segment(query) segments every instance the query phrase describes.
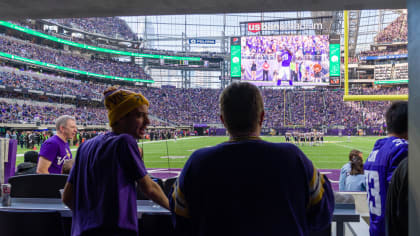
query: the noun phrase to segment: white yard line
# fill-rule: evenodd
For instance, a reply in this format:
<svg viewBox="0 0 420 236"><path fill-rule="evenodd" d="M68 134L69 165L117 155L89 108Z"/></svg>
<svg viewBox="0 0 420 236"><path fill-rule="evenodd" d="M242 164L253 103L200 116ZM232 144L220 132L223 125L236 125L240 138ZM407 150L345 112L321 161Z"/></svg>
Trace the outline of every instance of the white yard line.
<svg viewBox="0 0 420 236"><path fill-rule="evenodd" d="M355 147L347 145L342 144L338 144L336 143L335 145L348 148L351 149L356 149L362 151L364 153L368 154L372 151L370 150L361 149L360 147Z"/></svg>

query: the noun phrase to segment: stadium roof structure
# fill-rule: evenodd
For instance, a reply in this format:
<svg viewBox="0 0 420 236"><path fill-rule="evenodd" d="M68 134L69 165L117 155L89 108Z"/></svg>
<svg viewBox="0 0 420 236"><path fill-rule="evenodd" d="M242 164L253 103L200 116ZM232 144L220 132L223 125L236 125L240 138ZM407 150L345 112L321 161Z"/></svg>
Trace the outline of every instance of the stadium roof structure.
<svg viewBox="0 0 420 236"><path fill-rule="evenodd" d="M30 1L22 0L0 0L0 19L34 18L65 18L84 17L119 16L142 15L165 14L186 14L209 13L261 12L262 11L297 11L340 10L375 9L379 8L386 9L399 9L407 7L405 0L330 0L267 0L263 1L247 0L215 0L207 1L187 0L177 1L157 0L153 1L145 0L75 0L71 1L57 0L34 0Z"/></svg>

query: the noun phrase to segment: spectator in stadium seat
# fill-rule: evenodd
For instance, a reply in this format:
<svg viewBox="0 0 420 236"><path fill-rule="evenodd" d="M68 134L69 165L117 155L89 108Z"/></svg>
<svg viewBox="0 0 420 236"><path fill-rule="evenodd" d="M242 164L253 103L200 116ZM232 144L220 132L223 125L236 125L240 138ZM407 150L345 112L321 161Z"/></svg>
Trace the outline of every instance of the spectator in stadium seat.
<svg viewBox="0 0 420 236"><path fill-rule="evenodd" d="M256 86L248 83L232 83L222 93L220 97L220 118L230 135L230 140L215 146L201 149L194 152L184 166L170 199L170 205L173 212L176 230L192 232L192 235L308 235L310 231L324 230L330 225L334 206L334 197L329 180L317 170L303 152L293 144L283 143L272 143L264 141L259 137L265 113L262 96Z"/></svg>
<svg viewBox="0 0 420 236"><path fill-rule="evenodd" d="M104 91L105 105L108 111L109 123L113 131L99 135L81 144L77 153L76 160L64 189L63 202L73 211L72 224L72 235L137 235L138 227L136 196L136 181L145 195L160 205L169 209L169 202L159 185L148 176L136 140L144 137L146 128L149 123L148 112L149 101L141 94L112 87Z"/></svg>
<svg viewBox="0 0 420 236"><path fill-rule="evenodd" d="M38 174L48 174L52 173L56 174L60 174L62 169L63 164L66 159L72 159L72 154L67 140L73 137L77 131L76 121L74 117L68 115L64 115L57 118L56 122L56 126L57 134L51 137L43 143L40 150L37 171Z"/></svg>
<svg viewBox="0 0 420 236"><path fill-rule="evenodd" d="M351 165L353 158L357 157L358 156L362 158L363 158L363 155L361 151L354 149L350 151L349 158L349 162L347 163L341 168L339 182L339 191L345 191L346 182L346 178L350 175L351 169Z"/></svg>
<svg viewBox="0 0 420 236"><path fill-rule="evenodd" d="M6 131L5 139L6 137L6 139L10 139L11 137L11 132L10 131Z"/></svg>
<svg viewBox="0 0 420 236"><path fill-rule="evenodd" d="M16 175L35 174L36 174L37 165L38 159L38 152L34 151L28 151L24 153L24 162L18 165L17 168Z"/></svg>
<svg viewBox="0 0 420 236"><path fill-rule="evenodd" d="M356 156L352 159L351 164L351 169L350 173L346 178L345 183L345 187L344 191L349 191L353 192L358 191L366 191L366 181L364 173L363 164L363 160L361 156Z"/></svg>
<svg viewBox="0 0 420 236"><path fill-rule="evenodd" d="M408 136L408 102L396 102L390 106L386 113L386 122L388 133L388 137L377 140L372 151L364 165L367 183L368 204L370 213L370 236L382 236L386 235L385 223L386 201L388 189L394 170L398 167L399 163L408 157L408 144L407 140Z"/></svg>

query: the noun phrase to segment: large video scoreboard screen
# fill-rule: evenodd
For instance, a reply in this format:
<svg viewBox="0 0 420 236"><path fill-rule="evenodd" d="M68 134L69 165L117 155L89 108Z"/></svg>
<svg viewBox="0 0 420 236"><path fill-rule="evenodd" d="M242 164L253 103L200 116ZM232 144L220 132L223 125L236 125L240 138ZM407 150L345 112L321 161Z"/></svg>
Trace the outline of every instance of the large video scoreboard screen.
<svg viewBox="0 0 420 236"><path fill-rule="evenodd" d="M329 85L329 55L329 35L300 35L292 36L288 35L286 36L253 36L241 37L241 53L240 66L241 64L240 74L241 80L251 82L260 86L289 86L298 85L302 86L307 85Z"/></svg>

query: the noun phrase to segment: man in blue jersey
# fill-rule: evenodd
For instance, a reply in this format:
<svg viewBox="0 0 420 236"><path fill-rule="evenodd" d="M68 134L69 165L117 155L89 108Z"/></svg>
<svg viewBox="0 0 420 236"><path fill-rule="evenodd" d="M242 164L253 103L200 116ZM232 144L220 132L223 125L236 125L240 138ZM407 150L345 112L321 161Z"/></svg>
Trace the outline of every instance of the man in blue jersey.
<svg viewBox="0 0 420 236"><path fill-rule="evenodd" d="M385 236L385 226L386 200L388 188L394 171L402 160L406 159L408 155L408 144L407 140L408 136L408 115L408 106L407 102L398 102L391 105L391 106L386 113L386 121L388 133L388 137L380 140L376 141L375 145L364 166L367 184L368 203L370 214L370 235L375 236Z"/></svg>
<svg viewBox="0 0 420 236"><path fill-rule="evenodd" d="M307 235L312 231L323 230L330 225L334 206L334 198L329 180L317 170L303 152L293 144L283 143L272 143L264 141L259 137L265 113L262 96L257 87L248 83L233 83L223 91L220 97L220 118L230 135L230 139L226 142L210 147L201 149L194 152L185 165L170 197L170 207L174 214L175 225L177 229L182 228L194 235Z"/></svg>

